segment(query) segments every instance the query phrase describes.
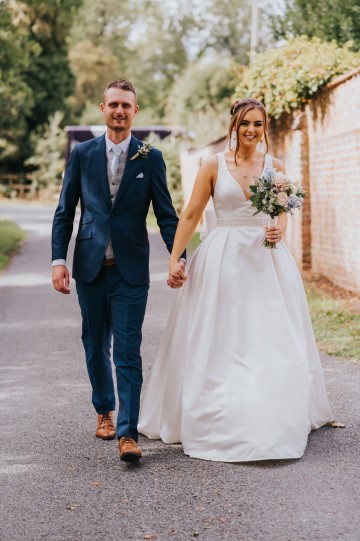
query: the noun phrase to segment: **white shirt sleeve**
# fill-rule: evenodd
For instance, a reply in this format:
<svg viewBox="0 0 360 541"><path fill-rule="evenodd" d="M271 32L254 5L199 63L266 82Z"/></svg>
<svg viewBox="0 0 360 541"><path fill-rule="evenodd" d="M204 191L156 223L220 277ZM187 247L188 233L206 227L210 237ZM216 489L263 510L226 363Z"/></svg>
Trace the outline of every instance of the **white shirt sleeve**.
<svg viewBox="0 0 360 541"><path fill-rule="evenodd" d="M64 259L56 259L58 260L53 260L52 263L52 267L60 265L66 265L66 260Z"/></svg>

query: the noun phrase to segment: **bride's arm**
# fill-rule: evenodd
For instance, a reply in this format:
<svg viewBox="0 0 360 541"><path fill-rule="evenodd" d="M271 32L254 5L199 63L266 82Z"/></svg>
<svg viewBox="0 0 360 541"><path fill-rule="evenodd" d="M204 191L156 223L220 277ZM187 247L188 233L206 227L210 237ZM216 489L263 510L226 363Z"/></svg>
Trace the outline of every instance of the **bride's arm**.
<svg viewBox="0 0 360 541"><path fill-rule="evenodd" d="M174 274L179 271L179 267L178 260L185 249L196 227L200 220L207 203L212 193L217 172L217 165L218 163L217 156L213 156L203 161L195 181L191 197L186 209L182 213L177 228L172 251L170 256L169 265L169 270L170 274Z"/></svg>

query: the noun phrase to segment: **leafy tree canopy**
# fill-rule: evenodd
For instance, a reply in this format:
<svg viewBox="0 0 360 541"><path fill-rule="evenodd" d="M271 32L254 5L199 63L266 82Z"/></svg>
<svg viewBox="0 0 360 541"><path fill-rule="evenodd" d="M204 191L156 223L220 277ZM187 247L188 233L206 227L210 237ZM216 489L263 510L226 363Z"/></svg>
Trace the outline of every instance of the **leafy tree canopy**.
<svg viewBox="0 0 360 541"><path fill-rule="evenodd" d="M238 69L235 64L230 61L225 61L221 58L215 58L211 60L201 60L188 66L173 88L167 101L167 120L172 123L185 126L194 133L197 145L212 141L225 134L227 129L231 97L234 92L238 78Z"/></svg>
<svg viewBox="0 0 360 541"><path fill-rule="evenodd" d="M0 3L0 158L3 163L7 161L15 161L19 158L21 145L27 131L27 119L34 103L32 91L28 82L23 75L24 71L29 68L29 58L24 54L23 45L27 34L13 24L12 17L7 5Z"/></svg>
<svg viewBox="0 0 360 541"><path fill-rule="evenodd" d="M4 161L4 167L11 170L21 168L24 161L32 153L31 131L47 123L49 117L58 110L65 111L65 100L73 91L74 76L71 71L67 55L67 37L73 21L73 17L81 0L54 0L50 2L38 0L9 0L0 3L0 72L1 76L0 91L0 156Z"/></svg>
<svg viewBox="0 0 360 541"><path fill-rule="evenodd" d="M76 11L81 4L81 0L54 0L50 2L35 0L26 0L22 3L16 2L22 10L25 25L28 32L28 43L36 45L36 50L34 47L30 48L29 61L29 66L24 75L32 89L34 97L34 105L31 117L29 119L29 127L32 129L47 122L49 116L60 110L64 110L65 100L73 91L75 81L69 65L67 39Z"/></svg>
<svg viewBox="0 0 360 541"><path fill-rule="evenodd" d="M220 5L218 0L167 0L163 3L139 0L135 3L124 0L104 0L100 3L93 0L84 0L83 6L77 16L71 33L70 54L72 69L78 80L75 98L71 100L76 115L81 115L81 108L88 107L90 102L98 103L104 86L104 74L108 81L114 76L129 78L135 85L138 92L141 109L147 109L146 116L158 121L165 117L167 97L189 65L202 58L222 57L220 62L234 60L244 64L248 63L249 55L251 0L230 0Z"/></svg>
<svg viewBox="0 0 360 541"><path fill-rule="evenodd" d="M306 35L310 37L318 37L324 41L328 41L335 40L340 46L350 41L352 42L351 47L354 50L360 50L360 4L359 0L286 0L285 5L285 10L283 14L272 17L272 24L275 38L282 38L287 36L288 34L293 36L302 35Z"/></svg>
<svg viewBox="0 0 360 541"><path fill-rule="evenodd" d="M155 118L159 118L163 113L165 97L177 76L184 68L187 62L187 55L184 43L190 24L187 17L178 11L174 18L160 3L141 0L134 3L123 0L104 0L100 3L89 0L84 0L83 6L79 13L72 30L70 44L70 58L73 71L78 80L75 96L75 113L79 114L87 102L92 101L98 103L106 83L113 78L126 78L131 80L137 89L141 108L153 108Z"/></svg>

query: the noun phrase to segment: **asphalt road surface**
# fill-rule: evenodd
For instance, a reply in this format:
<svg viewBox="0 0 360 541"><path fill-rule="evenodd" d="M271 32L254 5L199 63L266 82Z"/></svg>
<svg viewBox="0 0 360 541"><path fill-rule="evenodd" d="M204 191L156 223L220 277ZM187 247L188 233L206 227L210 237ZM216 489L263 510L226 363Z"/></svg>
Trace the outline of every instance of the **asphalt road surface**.
<svg viewBox="0 0 360 541"><path fill-rule="evenodd" d="M192 459L184 455L180 445L166 445L140 437L144 458L139 466L120 462L116 441L104 442L94 437L96 418L90 399L90 390L80 336L80 314L73 282L71 296L63 296L54 291L51 284L49 240L53 207L1 204L0 215L14 219L28 231L28 237L21 251L0 278L0 540L5 541L139 541L143 539L221 541L360 541L360 410L359 406L360 364L322 356L327 386L332 407L337 419L346 423L346 429L324 428L310 435L307 449L303 459L240 464L218 463ZM165 284L167 254L159 235L151 234L151 261L152 283L144 329L143 347L144 377L146 386L174 294Z"/></svg>

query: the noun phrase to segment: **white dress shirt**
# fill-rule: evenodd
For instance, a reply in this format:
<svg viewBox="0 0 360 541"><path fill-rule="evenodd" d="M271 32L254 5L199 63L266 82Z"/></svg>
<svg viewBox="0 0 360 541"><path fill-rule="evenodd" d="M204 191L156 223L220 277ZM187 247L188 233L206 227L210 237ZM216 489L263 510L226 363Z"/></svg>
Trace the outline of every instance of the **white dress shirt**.
<svg viewBox="0 0 360 541"><path fill-rule="evenodd" d="M111 141L108 137L106 133L105 135L106 151L107 160L109 164L110 168L112 163L112 162L115 157L115 153L111 150L115 147L119 147L121 148L123 153L126 153L129 147L131 139L131 134L125 139L120 143L116 145L116 144Z"/></svg>

